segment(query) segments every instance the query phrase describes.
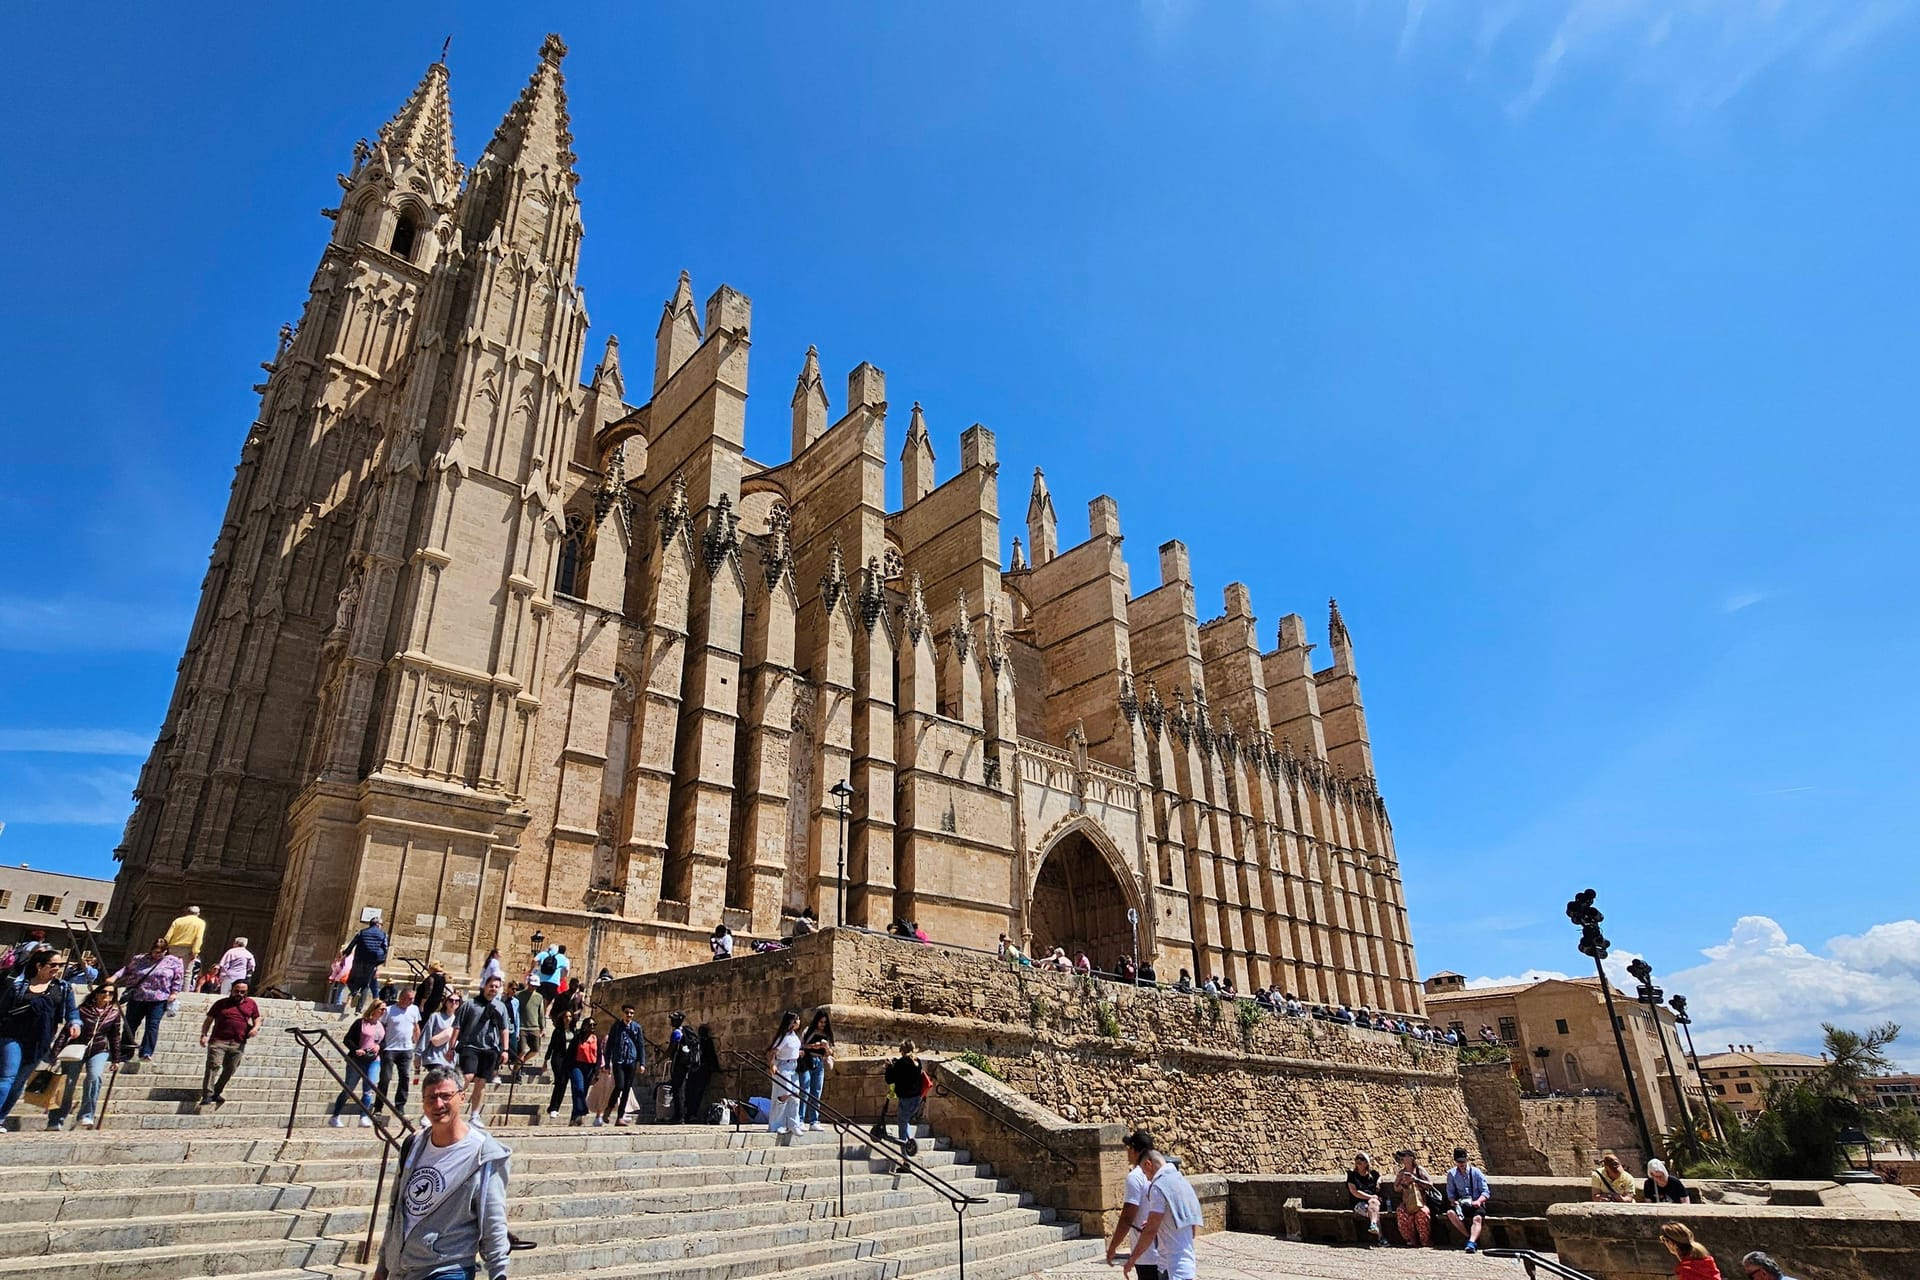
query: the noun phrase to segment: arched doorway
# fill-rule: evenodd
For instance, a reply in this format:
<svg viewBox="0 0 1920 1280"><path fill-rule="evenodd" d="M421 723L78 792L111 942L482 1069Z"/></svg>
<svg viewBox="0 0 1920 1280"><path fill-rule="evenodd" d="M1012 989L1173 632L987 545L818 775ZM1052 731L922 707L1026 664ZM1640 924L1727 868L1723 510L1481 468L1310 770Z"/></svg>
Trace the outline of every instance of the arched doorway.
<svg viewBox="0 0 1920 1280"><path fill-rule="evenodd" d="M1072 956L1084 951L1097 969L1111 970L1121 957L1134 955L1135 932L1126 915L1133 900L1100 850L1083 831L1075 830L1064 835L1046 854L1035 884L1029 920L1034 951L1044 956L1056 945Z"/></svg>

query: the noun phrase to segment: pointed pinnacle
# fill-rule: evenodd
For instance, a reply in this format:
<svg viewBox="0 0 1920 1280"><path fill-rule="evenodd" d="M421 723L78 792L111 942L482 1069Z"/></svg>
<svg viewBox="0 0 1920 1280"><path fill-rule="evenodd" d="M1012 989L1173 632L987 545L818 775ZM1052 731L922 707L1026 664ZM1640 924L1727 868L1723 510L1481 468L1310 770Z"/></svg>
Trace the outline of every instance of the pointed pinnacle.
<svg viewBox="0 0 1920 1280"><path fill-rule="evenodd" d="M1350 635L1339 609L1336 598L1329 597L1329 628L1330 640L1336 643L1345 643L1350 641Z"/></svg>
<svg viewBox="0 0 1920 1280"><path fill-rule="evenodd" d="M509 110L482 156L481 164L517 165L536 170L551 162L573 179L574 152L561 61L568 50L559 36L550 34L540 47L541 60L518 99Z"/></svg>
<svg viewBox="0 0 1920 1280"><path fill-rule="evenodd" d="M450 197L459 184L460 167L455 156L447 67L442 61L431 64L399 110L380 130L378 139L392 161L407 160L418 165L445 186Z"/></svg>

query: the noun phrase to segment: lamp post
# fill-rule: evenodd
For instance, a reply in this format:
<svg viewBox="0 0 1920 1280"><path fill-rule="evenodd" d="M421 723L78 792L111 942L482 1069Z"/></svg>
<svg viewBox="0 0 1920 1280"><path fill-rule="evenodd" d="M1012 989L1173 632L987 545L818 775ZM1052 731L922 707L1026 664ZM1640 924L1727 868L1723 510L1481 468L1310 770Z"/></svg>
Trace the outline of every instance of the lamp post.
<svg viewBox="0 0 1920 1280"><path fill-rule="evenodd" d="M1583 931L1578 950L1594 960L1608 1016L1616 1043L1638 1132L1643 1144L1644 1158L1653 1158L1655 1150L1641 1103L1618 1016L1611 995L1611 987L1602 963L1609 953L1610 943L1599 928L1604 916L1594 905L1596 890L1586 888L1567 904L1566 913L1570 921Z"/></svg>
<svg viewBox="0 0 1920 1280"><path fill-rule="evenodd" d="M1538 1064L1535 1070L1535 1079L1529 1082L1534 1088L1535 1092L1550 1092L1551 1084L1546 1065L1551 1052L1545 1045L1539 1045L1531 1051ZM1543 1084L1548 1087L1542 1089Z"/></svg>
<svg viewBox="0 0 1920 1280"><path fill-rule="evenodd" d="M846 830L850 801L855 793L846 780L842 779L828 790L837 801L839 824L839 855L837 885L837 908L835 922L836 926L846 924Z"/></svg>
<svg viewBox="0 0 1920 1280"><path fill-rule="evenodd" d="M1713 1095L1699 1063L1691 1037L1690 1027L1692 1020L1688 1014L1687 1001L1685 995L1675 994L1667 1002L1674 1013L1676 1025L1682 1029L1686 1039L1686 1055L1692 1066L1702 1090L1702 1096L1711 1126L1717 1139L1724 1144L1726 1136L1717 1108L1713 1105Z"/></svg>
<svg viewBox="0 0 1920 1280"><path fill-rule="evenodd" d="M1646 1005L1653 1020L1662 1056L1666 1062L1668 1074L1686 1131L1692 1136L1695 1132L1689 1108L1684 1097L1684 1090L1674 1065L1660 1017L1660 1003L1665 993L1654 984L1652 966L1641 956L1628 965L1629 972L1639 984L1636 994L1637 998Z"/></svg>
<svg viewBox="0 0 1920 1280"><path fill-rule="evenodd" d="M1141 952L1139 934L1139 911L1135 908L1129 907L1126 914L1133 935L1134 971L1133 985L1139 985L1138 970L1141 961Z"/></svg>

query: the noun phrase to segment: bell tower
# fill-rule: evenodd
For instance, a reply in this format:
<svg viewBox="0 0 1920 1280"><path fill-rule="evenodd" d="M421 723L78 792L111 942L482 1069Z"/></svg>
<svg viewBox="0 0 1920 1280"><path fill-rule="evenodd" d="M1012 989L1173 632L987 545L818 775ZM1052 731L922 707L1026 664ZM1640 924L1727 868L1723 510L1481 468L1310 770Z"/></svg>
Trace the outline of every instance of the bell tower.
<svg viewBox="0 0 1920 1280"><path fill-rule="evenodd" d="M136 806L116 855L124 866L104 933L119 940L149 938L185 905L201 906L212 938L269 937L287 853L287 806L300 788L302 748L326 639L358 591L351 547L354 530L370 495L385 417L414 345L423 296L450 234L461 172L454 158L446 67L435 63L372 143L357 144L350 171L337 179L345 192L298 324L284 327L262 384L259 416L247 429L166 718L136 787Z"/></svg>

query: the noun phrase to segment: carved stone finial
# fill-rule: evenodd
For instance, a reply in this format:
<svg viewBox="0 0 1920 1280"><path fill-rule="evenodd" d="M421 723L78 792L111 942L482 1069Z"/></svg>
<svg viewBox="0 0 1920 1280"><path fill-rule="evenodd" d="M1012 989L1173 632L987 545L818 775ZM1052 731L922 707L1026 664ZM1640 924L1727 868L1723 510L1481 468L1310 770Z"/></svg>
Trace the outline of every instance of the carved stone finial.
<svg viewBox="0 0 1920 1280"><path fill-rule="evenodd" d="M791 513L783 501L775 501L769 512L769 531L765 541L762 562L769 588L775 584L786 568L791 554L790 543Z"/></svg>
<svg viewBox="0 0 1920 1280"><path fill-rule="evenodd" d="M859 617L864 628L870 633L878 623L884 611L884 594L882 586L882 570L878 557L870 557L863 570L862 581L857 603Z"/></svg>
<svg viewBox="0 0 1920 1280"><path fill-rule="evenodd" d="M933 622L925 600L921 575L915 570L911 575L906 603L902 608L902 619L912 643L917 645Z"/></svg>
<svg viewBox="0 0 1920 1280"><path fill-rule="evenodd" d="M1129 725L1134 723L1141 710L1140 703L1136 693L1133 676L1128 665L1123 664L1119 677L1120 688L1118 703Z"/></svg>
<svg viewBox="0 0 1920 1280"><path fill-rule="evenodd" d="M1156 682L1149 676L1146 681L1147 692L1141 704L1142 721L1154 736L1158 737L1164 727L1166 715L1164 704L1158 691Z"/></svg>
<svg viewBox="0 0 1920 1280"><path fill-rule="evenodd" d="M831 543L827 567L820 581L823 604L828 613L832 612L847 586L842 550L836 536Z"/></svg>
<svg viewBox="0 0 1920 1280"><path fill-rule="evenodd" d="M957 656L964 659L968 656L972 645L973 637L968 621L969 615L967 596L963 588L957 593L956 608L956 620L949 633L950 640Z"/></svg>
<svg viewBox="0 0 1920 1280"><path fill-rule="evenodd" d="M1020 571L1028 568L1021 538L1015 536L1012 541L1011 566L1011 571Z"/></svg>
<svg viewBox="0 0 1920 1280"><path fill-rule="evenodd" d="M709 577L715 576L727 558L737 550L737 532L738 518L733 512L730 494L722 493L711 512L702 541L703 559Z"/></svg>
<svg viewBox="0 0 1920 1280"><path fill-rule="evenodd" d="M658 513L662 544L666 545L685 525L688 519L687 483L684 472L674 474L669 482L667 499L661 506Z"/></svg>
<svg viewBox="0 0 1920 1280"><path fill-rule="evenodd" d="M605 474L595 493L594 504L594 520L596 525L602 523L611 512L619 512L622 528L631 535L633 520L633 498L627 483L624 461L625 447L624 441L609 454Z"/></svg>
<svg viewBox="0 0 1920 1280"><path fill-rule="evenodd" d="M1343 645L1350 643L1350 635L1337 604L1337 599L1329 597L1329 635L1331 643Z"/></svg>

